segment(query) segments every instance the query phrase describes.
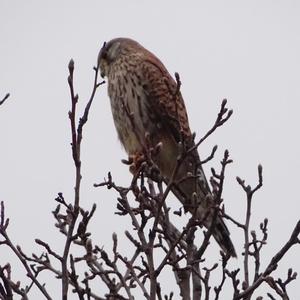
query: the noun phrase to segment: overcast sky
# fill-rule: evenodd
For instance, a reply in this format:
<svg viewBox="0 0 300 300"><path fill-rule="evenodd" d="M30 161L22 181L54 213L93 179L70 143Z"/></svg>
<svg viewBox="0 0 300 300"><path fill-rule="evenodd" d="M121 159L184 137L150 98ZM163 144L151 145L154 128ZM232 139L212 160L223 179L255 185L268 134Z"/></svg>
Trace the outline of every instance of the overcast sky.
<svg viewBox="0 0 300 300"><path fill-rule="evenodd" d="M10 219L9 233L14 241L23 246L25 253L40 252L34 243L34 238L41 237L50 242L56 241L55 247L59 250L64 245L55 228L51 212L56 204L53 200L58 192L63 192L68 201L72 201L74 180L70 143L70 127L68 117L70 102L67 80L67 66L71 57L75 60L75 87L80 97L81 109L89 97L93 81L93 70L99 50L104 41L120 36L133 38L156 54L164 63L172 75L177 71L181 77L183 94L189 114L191 127L200 138L213 124L223 98L228 98L228 105L234 112L232 119L206 142L200 149L202 157L207 156L214 145L219 144L218 156L204 168L208 174L211 166L218 168L223 151L228 148L234 163L228 169L224 194L227 212L242 221L245 210L245 196L234 179L238 175L254 185L257 181L257 166L260 162L264 168L264 188L255 195L252 229L256 229L265 216L269 218L269 239L262 256L264 265L287 240L300 215L299 182L300 156L299 127L300 73L300 1L292 1L89 1L28 1L0 0L0 99L9 91L12 95L0 109L0 199L5 202L6 212ZM82 158L83 162L82 205L87 209L97 202L98 210L91 226L97 242L109 249L112 232L123 233L130 225L129 220L114 215L116 201L114 192L92 188L93 183L102 181L108 171L112 171L115 181L121 184L128 184L130 177L127 168L119 160L127 157L117 139L112 119L105 85L97 93L84 134ZM285 273L289 266L300 272L299 248L295 247L282 262L277 274ZM238 254L242 252L242 233L229 223ZM299 296L299 280L290 285L292 300ZM0 265L4 264L7 259L14 260L6 255L7 248L0 247ZM21 279L21 268L17 262L15 279ZM241 264L241 255L236 264Z"/></svg>

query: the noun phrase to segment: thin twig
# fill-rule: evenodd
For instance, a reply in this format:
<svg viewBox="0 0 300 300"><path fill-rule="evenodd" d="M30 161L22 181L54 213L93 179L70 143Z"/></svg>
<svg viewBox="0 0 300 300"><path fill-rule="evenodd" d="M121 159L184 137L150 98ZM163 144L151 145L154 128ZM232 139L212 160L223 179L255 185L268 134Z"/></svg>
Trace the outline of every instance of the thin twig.
<svg viewBox="0 0 300 300"><path fill-rule="evenodd" d="M72 152L73 160L75 165L76 171L74 194L74 204L71 221L68 228L66 240L62 258L62 299L65 300L67 299L68 291L68 271L67 267L68 257L73 236L75 225L79 212L80 187L81 181L81 162L80 158L82 134L82 130L84 125L88 119L88 113L95 95L96 91L100 84L98 82L98 67L94 68L95 74L94 79L94 83L91 95L89 100L85 108L83 116L80 118L78 126L76 131L76 108L78 100L78 95L74 91L73 81L74 67L74 61L71 59L68 67L69 71L68 82L70 90L71 98L71 111L69 112L69 116L71 125L72 139Z"/></svg>
<svg viewBox="0 0 300 300"><path fill-rule="evenodd" d="M290 237L290 238L282 248L273 257L268 265L265 270L254 283L241 293L234 297L234 300L243 299L248 299L245 297L247 297L252 294L254 290L264 282L267 278L277 267L279 262L282 258L289 250L293 245L299 244L299 239L298 237L300 233L300 220L299 220L296 225Z"/></svg>
<svg viewBox="0 0 300 300"><path fill-rule="evenodd" d="M0 102L0 106L1 105L7 100L10 95L8 92Z"/></svg>
<svg viewBox="0 0 300 300"><path fill-rule="evenodd" d="M263 182L262 173L262 167L260 164L258 167L258 176L259 178L258 183L254 189L252 189L250 185L246 186L244 180L242 180L238 177L237 176L237 181L246 193L247 201L246 215L245 226L243 227L244 231L245 248L244 259L244 286L246 290L249 286L249 248L250 240L249 238L250 222L252 207L252 198L255 192L262 187Z"/></svg>

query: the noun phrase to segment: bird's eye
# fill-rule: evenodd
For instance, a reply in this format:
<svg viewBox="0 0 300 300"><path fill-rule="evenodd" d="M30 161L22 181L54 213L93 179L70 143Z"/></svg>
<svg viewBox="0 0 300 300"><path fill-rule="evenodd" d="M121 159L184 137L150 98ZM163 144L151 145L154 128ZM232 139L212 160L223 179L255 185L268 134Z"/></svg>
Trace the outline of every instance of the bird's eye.
<svg viewBox="0 0 300 300"><path fill-rule="evenodd" d="M99 53L98 60L99 63L101 61L99 60L104 60L109 64L113 62L117 57L119 53L120 47L120 42L108 43L105 42L102 47Z"/></svg>
<svg viewBox="0 0 300 300"><path fill-rule="evenodd" d="M107 52L108 51L104 50L101 55L102 60L103 59L107 59Z"/></svg>

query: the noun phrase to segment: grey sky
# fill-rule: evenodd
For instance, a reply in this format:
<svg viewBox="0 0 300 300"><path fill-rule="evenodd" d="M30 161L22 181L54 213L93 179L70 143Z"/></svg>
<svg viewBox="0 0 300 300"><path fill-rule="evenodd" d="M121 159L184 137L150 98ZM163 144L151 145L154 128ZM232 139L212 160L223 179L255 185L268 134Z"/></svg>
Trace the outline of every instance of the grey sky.
<svg viewBox="0 0 300 300"><path fill-rule="evenodd" d="M75 85L82 103L86 103L92 87L93 71L99 49L104 41L119 36L130 37L138 41L157 55L167 67L170 73L179 72L182 82L182 90L186 103L192 128L200 138L210 127L214 121L222 99L227 98L229 107L235 111L231 121L208 140L200 150L203 158L209 154L212 146L218 143L219 147L217 158L205 167L208 175L211 165L217 168L224 149L229 149L234 164L229 167L226 179L225 202L228 213L242 220L245 206L244 195L234 178L238 175L254 185L257 181L257 166L260 162L264 168L264 188L255 196L253 216L255 230L264 217L269 217L269 241L264 252L266 263L288 238L299 217L299 170L300 166L299 115L300 86L299 81L300 59L300 1L188 1L121 1L16 1L0 0L0 99L9 91L12 97L0 108L0 199L5 201L7 213L11 219L9 231L14 240L28 253L38 251L33 238L42 237L50 242L55 240L55 246L61 250L62 241L54 227L51 211L55 206L54 198L58 192L63 192L67 200L72 201L74 181L74 171L71 158L69 121L67 115L70 105L67 81L67 65L70 58L75 60ZM117 139L113 124L105 86L99 90L92 108L88 125L85 129L83 145L83 176L82 205L88 209L95 201L99 207L91 229L96 233L94 239L101 245L110 245L111 234L115 231L121 234L129 223L126 219L115 216L115 194L110 191L94 189L91 184L101 181L108 171L112 172L116 182L127 184L130 177L126 167L119 162L126 156ZM300 272L299 248L293 250L282 263L277 274L291 266ZM242 234L229 224L238 253L242 251ZM290 284L293 290L292 299L299 295L299 279L296 283ZM0 265L5 262L1 253ZM16 265L17 273L23 269Z"/></svg>

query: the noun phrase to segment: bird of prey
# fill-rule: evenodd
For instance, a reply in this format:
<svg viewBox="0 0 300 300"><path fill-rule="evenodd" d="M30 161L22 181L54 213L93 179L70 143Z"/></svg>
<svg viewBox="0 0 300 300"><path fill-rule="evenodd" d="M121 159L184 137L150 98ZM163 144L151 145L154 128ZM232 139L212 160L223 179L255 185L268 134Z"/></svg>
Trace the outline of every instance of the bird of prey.
<svg viewBox="0 0 300 300"><path fill-rule="evenodd" d="M192 148L195 144L189 125L188 118L183 98L176 83L163 64L157 57L134 40L127 38L116 38L104 44L99 53L98 64L102 77L108 77L108 90L114 122L119 138L127 153L134 161L144 154L146 149L158 145L160 149L153 159L167 185L173 175L175 183L171 185L172 191L182 204L185 210L193 214L200 223L208 228L212 223L214 202L209 186L202 168L197 148L189 152L181 163L174 176L174 170L183 147L187 150ZM229 236L229 232L222 218L218 212L213 229L212 234L224 252L229 256L236 256L234 247Z"/></svg>

